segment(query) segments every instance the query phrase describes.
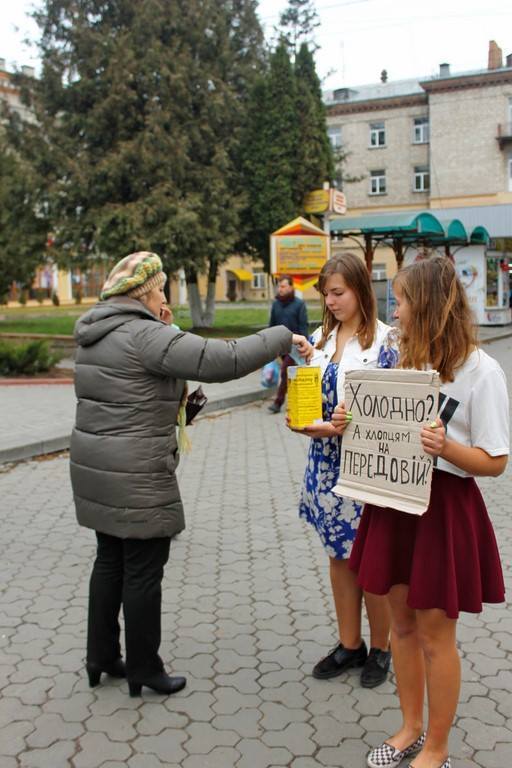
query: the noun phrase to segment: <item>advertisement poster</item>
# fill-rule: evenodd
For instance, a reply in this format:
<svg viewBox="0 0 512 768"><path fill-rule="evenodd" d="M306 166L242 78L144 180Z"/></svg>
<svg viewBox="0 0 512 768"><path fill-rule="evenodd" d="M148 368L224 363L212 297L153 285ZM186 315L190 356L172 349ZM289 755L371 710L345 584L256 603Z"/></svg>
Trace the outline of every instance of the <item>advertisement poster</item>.
<svg viewBox="0 0 512 768"><path fill-rule="evenodd" d="M318 274L329 257L329 240L326 236L304 235L296 235L292 236L281 236L273 240L273 245L275 260L274 272L280 274L299 274L304 273L309 274L314 273Z"/></svg>

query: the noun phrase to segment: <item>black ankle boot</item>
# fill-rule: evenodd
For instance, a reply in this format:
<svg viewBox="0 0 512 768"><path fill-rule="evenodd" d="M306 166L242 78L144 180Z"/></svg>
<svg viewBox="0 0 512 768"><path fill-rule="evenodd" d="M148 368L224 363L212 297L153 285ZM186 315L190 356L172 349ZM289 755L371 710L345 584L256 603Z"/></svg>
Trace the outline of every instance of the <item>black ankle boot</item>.
<svg viewBox="0 0 512 768"><path fill-rule="evenodd" d="M129 689L129 693L131 697L140 696L142 687L145 686L160 694L167 695L171 695L183 689L186 684L186 677L172 677L163 672L155 674L139 678L134 678L128 681Z"/></svg>
<svg viewBox="0 0 512 768"><path fill-rule="evenodd" d="M126 678L126 668L124 662L120 657L113 662L107 665L99 665L93 662L86 662L86 669L90 687L96 687L100 682L102 672L114 678Z"/></svg>

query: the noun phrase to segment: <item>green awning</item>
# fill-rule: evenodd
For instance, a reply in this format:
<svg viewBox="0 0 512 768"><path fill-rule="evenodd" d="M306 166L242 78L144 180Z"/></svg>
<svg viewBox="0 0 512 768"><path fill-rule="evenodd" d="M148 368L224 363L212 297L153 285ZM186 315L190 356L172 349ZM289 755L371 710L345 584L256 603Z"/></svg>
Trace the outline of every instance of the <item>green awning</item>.
<svg viewBox="0 0 512 768"><path fill-rule="evenodd" d="M392 237L396 235L437 236L444 237L445 233L443 227L436 217L426 211L421 213L407 213L368 215L350 218L338 218L330 220L329 225L331 234L357 233Z"/></svg>
<svg viewBox="0 0 512 768"><path fill-rule="evenodd" d="M468 234L462 222L458 219L454 219L450 221L440 220L445 232L445 237L447 241L455 243L454 242L466 243L468 239Z"/></svg>
<svg viewBox="0 0 512 768"><path fill-rule="evenodd" d="M467 245L468 241L468 234L462 222L457 218L452 220L439 220L443 230L443 235L434 234L428 236L430 243L435 246L446 245ZM418 238L418 235L405 235L404 242L410 242Z"/></svg>
<svg viewBox="0 0 512 768"><path fill-rule="evenodd" d="M490 238L489 232L487 230L484 226L477 226L472 230L469 242L472 244L483 245L488 245Z"/></svg>

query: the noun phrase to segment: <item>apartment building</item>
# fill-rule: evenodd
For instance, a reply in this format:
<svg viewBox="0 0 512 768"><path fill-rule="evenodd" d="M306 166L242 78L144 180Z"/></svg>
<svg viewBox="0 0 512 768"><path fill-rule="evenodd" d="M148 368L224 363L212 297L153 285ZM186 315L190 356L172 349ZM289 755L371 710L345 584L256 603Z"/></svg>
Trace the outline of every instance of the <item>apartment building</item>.
<svg viewBox="0 0 512 768"><path fill-rule="evenodd" d="M329 137L333 146L341 148L345 154L341 184L346 195L349 217L381 213L429 211L444 222L458 218L469 232L477 226L486 227L491 239L485 250L487 276L484 305L490 318L494 307L506 308L509 302L509 276L504 268L505 261L512 259L512 55L504 56L494 40L489 43L487 69L453 74L448 63L441 64L437 76L388 82L384 70L379 84L336 89L325 94ZM394 254L390 248L380 248L375 255L376 266L391 276L396 268ZM460 249L459 262L471 252L471 248ZM476 269L473 262L467 268ZM490 285L495 284L495 295Z"/></svg>
<svg viewBox="0 0 512 768"><path fill-rule="evenodd" d="M449 64L441 64L438 76L391 82L384 81L374 85L338 89L325 94L329 137L333 145L345 150L344 176L359 178L354 183L343 183L351 214L403 209L487 207L512 204L512 55L507 56L504 67L501 52L492 40L489 50L488 70L451 74Z"/></svg>

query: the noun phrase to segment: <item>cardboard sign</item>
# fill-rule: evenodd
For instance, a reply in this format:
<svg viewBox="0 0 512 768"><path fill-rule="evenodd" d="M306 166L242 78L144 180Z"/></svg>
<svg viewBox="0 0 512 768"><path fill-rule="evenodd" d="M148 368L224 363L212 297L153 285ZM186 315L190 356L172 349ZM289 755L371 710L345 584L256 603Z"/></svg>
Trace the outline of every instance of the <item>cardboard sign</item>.
<svg viewBox="0 0 512 768"><path fill-rule="evenodd" d="M421 428L434 420L438 414L439 374L435 371L401 370L348 371L345 380L345 402L347 410L352 412L353 420L343 434L340 475L333 492L359 501L421 515L428 509L433 463L433 457L423 452L420 436Z"/></svg>
<svg viewBox="0 0 512 768"><path fill-rule="evenodd" d="M287 371L288 378L287 401L287 414L289 419L290 427L296 429L301 429L316 422L322 421L322 391L321 387L322 377L321 368L317 366L288 366Z"/></svg>

